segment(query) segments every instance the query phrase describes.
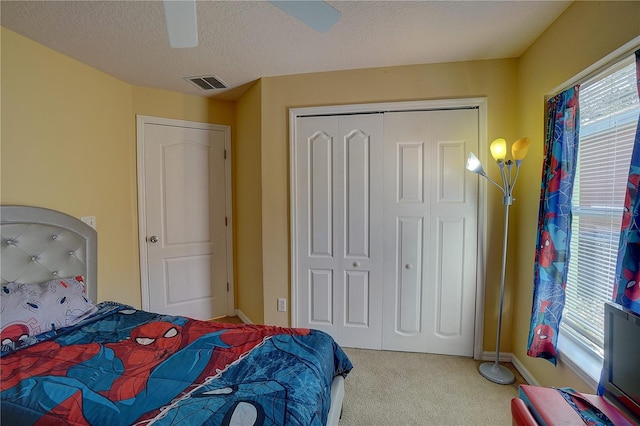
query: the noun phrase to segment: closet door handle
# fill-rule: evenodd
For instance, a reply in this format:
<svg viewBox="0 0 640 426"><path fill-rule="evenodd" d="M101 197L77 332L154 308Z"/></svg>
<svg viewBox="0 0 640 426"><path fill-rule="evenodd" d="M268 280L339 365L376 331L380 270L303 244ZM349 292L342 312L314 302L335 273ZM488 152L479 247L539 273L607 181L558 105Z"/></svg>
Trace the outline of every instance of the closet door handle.
<svg viewBox="0 0 640 426"><path fill-rule="evenodd" d="M154 243L154 244L158 242L158 237L154 235L155 236L148 237L147 240L149 242Z"/></svg>
<svg viewBox="0 0 640 426"><path fill-rule="evenodd" d="M360 265L360 263L356 261L353 262L353 267L359 267Z"/></svg>
<svg viewBox="0 0 640 426"><path fill-rule="evenodd" d="M413 265L409 263L405 265L405 268L408 269L413 269Z"/></svg>

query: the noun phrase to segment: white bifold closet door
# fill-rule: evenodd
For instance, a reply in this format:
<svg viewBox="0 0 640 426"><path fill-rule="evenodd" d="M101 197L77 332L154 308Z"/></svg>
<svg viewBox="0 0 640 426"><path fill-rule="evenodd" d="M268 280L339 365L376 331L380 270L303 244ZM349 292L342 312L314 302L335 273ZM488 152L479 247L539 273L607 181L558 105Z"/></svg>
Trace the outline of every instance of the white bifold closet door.
<svg viewBox="0 0 640 426"><path fill-rule="evenodd" d="M477 185L464 170L466 154L478 148L478 111L474 109L399 112L298 118L296 122L296 228L295 233L297 326L315 328L328 332L343 346L365 348L437 353L473 356L475 323L477 227Z"/></svg>
<svg viewBox="0 0 640 426"><path fill-rule="evenodd" d="M474 109L454 110L387 113L384 120L384 222L383 349L472 356L475 326L477 242L477 184L469 172L465 172L465 160L469 151L478 151L478 111Z"/></svg>
<svg viewBox="0 0 640 426"><path fill-rule="evenodd" d="M381 347L382 305L382 115L358 115L302 118L297 120L297 173L300 178L297 212L299 227L297 235L298 259L297 277L298 287L298 326L323 330L347 346L376 349Z"/></svg>

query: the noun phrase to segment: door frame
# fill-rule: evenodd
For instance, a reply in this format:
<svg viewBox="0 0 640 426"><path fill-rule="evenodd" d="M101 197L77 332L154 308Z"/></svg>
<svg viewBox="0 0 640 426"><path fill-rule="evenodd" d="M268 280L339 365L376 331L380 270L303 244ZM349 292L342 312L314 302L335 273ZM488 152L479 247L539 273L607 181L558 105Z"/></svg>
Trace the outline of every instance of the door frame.
<svg viewBox="0 0 640 426"><path fill-rule="evenodd" d="M482 97L469 98L379 103L289 108L289 117L290 186L289 190L290 204L290 255L291 259L290 276L290 323L292 327L296 327L298 322L298 306L297 302L298 284L296 279L298 266L297 250L298 246L296 238L298 226L296 222L296 209L297 201L296 197L298 185L296 161L297 151L296 145L297 135L296 122L298 118L313 116L388 112L419 111L474 108L478 108L478 157L482 163L487 161L486 154L488 145L487 138L487 97ZM483 359L483 342L485 291L485 257L487 240L486 236L487 224L487 208L486 185L484 181L478 180L478 222L476 284L475 324L473 359Z"/></svg>
<svg viewBox="0 0 640 426"><path fill-rule="evenodd" d="M150 310L150 305L146 233L146 203L145 180L144 147L144 130L145 124L151 124L187 128L223 131L225 140L225 213L227 220L226 226L227 274L228 289L227 294L227 315L231 316L236 314L235 309L235 291L233 269L233 242L231 162L231 147L230 126L141 115L136 115L137 170L138 212L139 259L140 271L140 280L143 310Z"/></svg>

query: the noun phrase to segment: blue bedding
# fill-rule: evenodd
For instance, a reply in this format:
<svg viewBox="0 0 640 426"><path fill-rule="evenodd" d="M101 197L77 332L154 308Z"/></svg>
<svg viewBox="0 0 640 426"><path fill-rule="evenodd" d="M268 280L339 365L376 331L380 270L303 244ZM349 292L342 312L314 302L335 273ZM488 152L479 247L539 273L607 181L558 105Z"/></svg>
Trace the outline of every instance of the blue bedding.
<svg viewBox="0 0 640 426"><path fill-rule="evenodd" d="M331 382L336 375L346 376L352 367L346 355L330 336L317 330L248 325L220 324L146 312L115 303L103 303L95 315L76 326L43 334L25 341L17 348L3 347L1 362L1 424L6 425L54 424L77 425L206 425L324 425L330 405Z"/></svg>

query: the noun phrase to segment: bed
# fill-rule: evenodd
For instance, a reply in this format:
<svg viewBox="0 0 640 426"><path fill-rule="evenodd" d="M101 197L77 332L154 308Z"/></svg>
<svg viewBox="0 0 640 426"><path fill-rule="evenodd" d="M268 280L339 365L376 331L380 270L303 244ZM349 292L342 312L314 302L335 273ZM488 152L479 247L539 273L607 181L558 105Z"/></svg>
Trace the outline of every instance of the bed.
<svg viewBox="0 0 640 426"><path fill-rule="evenodd" d="M254 325L223 324L143 311L117 302L91 303L97 299L97 235L92 228L64 213L36 207L2 206L0 210L2 262L0 273L2 281L0 320L2 344L0 354L1 424L144 425L152 424L171 425L259 425L264 424L321 425L338 423L344 394L344 379L352 367L348 357L330 336L318 330Z"/></svg>

